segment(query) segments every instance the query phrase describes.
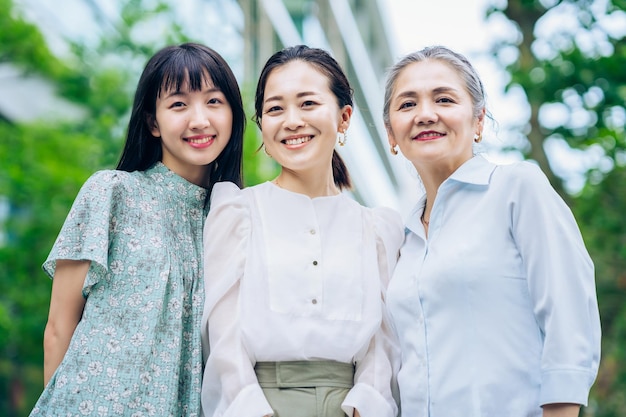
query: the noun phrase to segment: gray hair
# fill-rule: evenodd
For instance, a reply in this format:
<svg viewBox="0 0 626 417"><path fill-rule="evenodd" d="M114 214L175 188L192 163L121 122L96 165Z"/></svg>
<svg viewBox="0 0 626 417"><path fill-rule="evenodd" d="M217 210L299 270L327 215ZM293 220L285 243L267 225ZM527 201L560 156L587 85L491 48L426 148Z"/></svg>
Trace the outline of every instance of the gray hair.
<svg viewBox="0 0 626 417"><path fill-rule="evenodd" d="M392 66L388 72L385 88L383 118L386 127L390 128L390 118L389 114L391 97L394 91L395 85L400 74L409 64L430 60L437 60L448 65L458 73L460 77L464 80L472 101L473 111L474 117L479 117L486 105L485 95L482 83L477 72L466 57L447 48L442 46L431 46L409 54L405 56Z"/></svg>

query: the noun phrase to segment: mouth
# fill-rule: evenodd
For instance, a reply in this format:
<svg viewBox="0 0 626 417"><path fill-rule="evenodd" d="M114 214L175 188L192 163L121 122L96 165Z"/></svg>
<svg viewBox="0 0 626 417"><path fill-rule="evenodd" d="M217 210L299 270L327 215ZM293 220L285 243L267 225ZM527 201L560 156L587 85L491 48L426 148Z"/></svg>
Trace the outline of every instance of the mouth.
<svg viewBox="0 0 626 417"><path fill-rule="evenodd" d="M433 131L424 131L426 132L422 132L417 135L413 137L413 140L422 141L426 141L438 139L447 135L444 133Z"/></svg>
<svg viewBox="0 0 626 417"><path fill-rule="evenodd" d="M282 143L286 145L297 145L305 143L310 141L313 139L313 135L309 135L305 136L291 137L281 140L281 144Z"/></svg>
<svg viewBox="0 0 626 417"><path fill-rule="evenodd" d="M212 145L215 140L216 136L214 135L197 135L199 136L194 136L183 138L184 141L187 142L190 147L197 149L203 149L208 148Z"/></svg>
<svg viewBox="0 0 626 417"><path fill-rule="evenodd" d="M207 144L211 142L215 139L215 136L193 136L195 137L191 137L183 138L183 140L191 144L196 145L202 145Z"/></svg>

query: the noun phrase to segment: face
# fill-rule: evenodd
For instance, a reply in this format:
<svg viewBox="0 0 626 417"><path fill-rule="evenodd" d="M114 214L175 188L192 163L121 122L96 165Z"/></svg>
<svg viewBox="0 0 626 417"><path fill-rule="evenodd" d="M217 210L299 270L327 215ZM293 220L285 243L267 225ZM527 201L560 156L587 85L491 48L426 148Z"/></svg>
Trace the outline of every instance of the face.
<svg viewBox="0 0 626 417"><path fill-rule="evenodd" d="M428 60L410 64L404 68L397 79L390 102L389 115L388 138L391 146L398 145L403 155L413 163L417 169L434 164L441 168L453 171L473 156L472 146L474 135L481 132L484 118L484 113L478 118L474 117L471 97L464 82L454 69L444 63L434 60Z"/></svg>
<svg viewBox="0 0 626 417"><path fill-rule="evenodd" d="M200 185L203 181L208 165L215 160L224 149L231 137L233 117L231 108L223 93L208 80L203 86L202 91L190 91L187 85L183 85L182 91L162 91L156 102L156 117L151 130L152 135L160 138L163 152L162 162L172 171L191 182Z"/></svg>
<svg viewBox="0 0 626 417"><path fill-rule="evenodd" d="M328 78L311 64L296 59L273 70L267 79L264 94L261 122L263 141L267 151L285 170L303 173L308 172L323 174L323 170L331 170L332 155L337 139L337 132L344 132L348 128L352 109L349 105L339 108L336 96L330 90Z"/></svg>

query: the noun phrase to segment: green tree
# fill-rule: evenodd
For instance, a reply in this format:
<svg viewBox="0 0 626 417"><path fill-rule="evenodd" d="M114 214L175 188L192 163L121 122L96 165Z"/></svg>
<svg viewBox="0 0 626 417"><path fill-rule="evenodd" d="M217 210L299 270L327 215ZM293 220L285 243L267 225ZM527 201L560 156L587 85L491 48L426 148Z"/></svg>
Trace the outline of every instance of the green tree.
<svg viewBox="0 0 626 417"><path fill-rule="evenodd" d="M590 406L583 411L585 416L614 417L626 415L626 299L624 291L626 287L626 224L623 214L626 208L623 186L626 175L626 73L623 69L626 64L626 45L623 32L611 31L606 23L610 19L621 20L621 28L625 27L626 1L616 0L607 3L587 0L515 0L503 5L494 5L487 12L487 20L505 17L513 24L515 36L494 42L492 52L511 76L507 88L522 87L531 110L528 125L519 127L529 141L522 151L525 157L537 161L554 186L572 207L596 267L596 280L603 330L603 353L599 375L592 391ZM564 179L556 173L545 145L550 139L565 142L570 148L586 152L601 153L602 157L585 172L587 181L583 190L575 195L567 194ZM551 106L564 110L569 116L559 123L549 122L541 114ZM542 34L548 20L556 17L562 22L577 22L577 28L571 31L572 25L556 25L548 36Z"/></svg>

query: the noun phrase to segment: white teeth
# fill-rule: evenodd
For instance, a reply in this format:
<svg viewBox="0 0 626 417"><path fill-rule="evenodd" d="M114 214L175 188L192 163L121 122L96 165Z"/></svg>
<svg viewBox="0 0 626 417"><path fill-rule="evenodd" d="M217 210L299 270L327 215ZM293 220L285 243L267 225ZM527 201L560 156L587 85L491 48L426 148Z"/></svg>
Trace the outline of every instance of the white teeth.
<svg viewBox="0 0 626 417"><path fill-rule="evenodd" d="M211 137L203 137L205 138L195 139L187 139L187 141L196 144L203 144L208 143L211 139Z"/></svg>
<svg viewBox="0 0 626 417"><path fill-rule="evenodd" d="M308 141L311 140L311 137L299 137L301 138L291 139L287 139L285 140L285 144L290 145L295 145L303 143Z"/></svg>

